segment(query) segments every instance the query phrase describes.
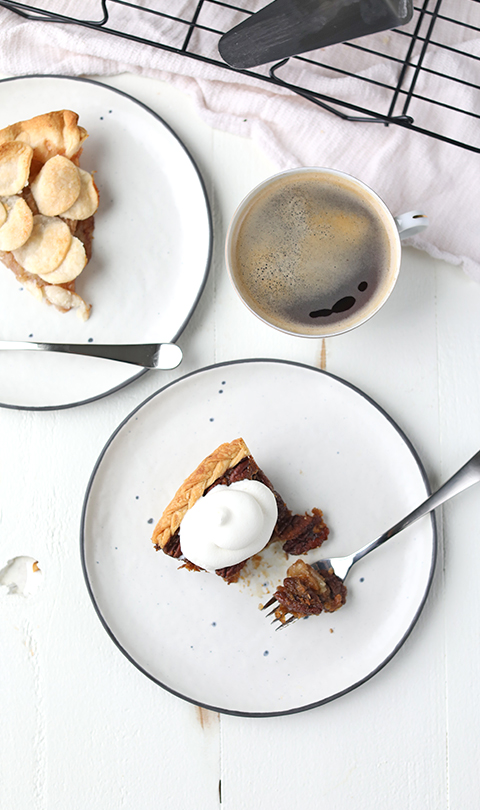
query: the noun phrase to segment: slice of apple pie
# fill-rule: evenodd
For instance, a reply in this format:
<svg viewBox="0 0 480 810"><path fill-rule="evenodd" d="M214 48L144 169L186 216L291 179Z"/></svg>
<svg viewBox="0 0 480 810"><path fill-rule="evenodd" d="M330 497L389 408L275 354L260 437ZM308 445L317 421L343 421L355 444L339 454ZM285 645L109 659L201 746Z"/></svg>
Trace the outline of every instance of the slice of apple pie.
<svg viewBox="0 0 480 810"><path fill-rule="evenodd" d="M22 285L38 299L52 305L62 313L75 308L81 320L88 320L91 308L75 290L75 281L91 257L95 213L98 207L99 195L92 174L80 168L79 159L88 132L78 125L78 114L69 110L62 110L47 113L10 125L0 131L0 261L13 272Z"/></svg>

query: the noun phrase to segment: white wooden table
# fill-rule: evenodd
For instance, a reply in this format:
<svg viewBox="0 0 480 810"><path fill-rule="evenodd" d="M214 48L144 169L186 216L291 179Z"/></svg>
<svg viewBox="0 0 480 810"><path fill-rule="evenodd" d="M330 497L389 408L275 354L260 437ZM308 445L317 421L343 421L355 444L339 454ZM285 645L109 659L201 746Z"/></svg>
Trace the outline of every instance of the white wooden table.
<svg viewBox="0 0 480 810"><path fill-rule="evenodd" d="M480 495L475 487L446 505L438 517L439 555L432 589L417 626L393 660L373 678L344 697L310 711L282 717L258 718L218 715L177 698L142 675L115 647L98 621L85 586L79 555L79 522L86 485L100 451L121 420L164 383L202 366L235 358L274 357L320 366L361 388L385 409L408 435L424 462L432 487L436 487L480 447L480 288L460 270L407 247L400 277L393 295L378 315L361 328L323 343L292 338L260 324L237 299L223 267L223 242L228 220L244 194L276 169L251 142L213 130L198 119L190 99L166 84L122 75L106 81L145 102L175 129L195 158L204 177L213 212L215 239L213 262L205 291L180 341L185 360L176 371L150 373L110 396L70 410L40 411L0 410L0 568L17 555L29 555L38 560L44 578L37 594L25 598L0 587L0 703L1 707L0 806L6 810L103 810L107 808L190 810L325 807L361 810L462 810L478 806L478 752L480 647L478 637L480 610Z"/></svg>

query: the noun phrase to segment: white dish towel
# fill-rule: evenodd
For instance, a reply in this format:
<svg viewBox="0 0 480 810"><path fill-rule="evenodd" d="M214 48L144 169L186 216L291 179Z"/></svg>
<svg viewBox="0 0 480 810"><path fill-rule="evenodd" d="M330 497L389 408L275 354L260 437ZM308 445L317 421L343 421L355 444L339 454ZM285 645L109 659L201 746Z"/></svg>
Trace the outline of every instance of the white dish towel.
<svg viewBox="0 0 480 810"><path fill-rule="evenodd" d="M80 26L27 20L0 7L0 72L11 76L43 73L65 75L113 75L129 71L176 84L193 96L201 116L213 127L253 138L280 169L298 166L332 167L351 174L366 182L382 197L394 214L414 209L423 211L430 217L430 227L410 240L411 245L463 268L468 275L480 283L479 205L480 201L480 154L395 125L348 123L295 94L266 82L174 53ZM480 40L477 27L466 28L462 50L472 54L467 75L461 74L465 64L454 51L433 48L428 55L428 96L432 98L445 87L436 87L436 72L463 80L451 83L451 104L458 108L480 111ZM175 29L163 18L144 20L137 8L108 4L111 10L110 27L165 43L169 36L175 47ZM366 109L379 109L378 83L366 84L359 100L359 79L326 72L321 91L334 98L350 98ZM99 0L85 0L81 8L70 0L39 0L33 5L70 16L81 13L83 19L99 20ZM462 142L480 143L479 120L469 116L449 116L449 136ZM361 72L378 82L392 82L398 66L391 62L368 64L368 60L361 65ZM176 0L174 6L161 0L154 4L140 0L136 5L160 8L186 20L197 2ZM225 9L219 4L206 4L209 17L201 21L208 27L225 30ZM428 129L442 131L442 118L449 113L441 106L429 105ZM205 32L205 43L197 42L194 51L207 53L218 59L218 53ZM342 45L345 70L358 69L347 61L358 58L357 51ZM453 17L459 0L445 0ZM263 0L248 3L250 11L267 4ZM298 82L302 87L302 68L298 59ZM384 32L384 42L395 41L390 32ZM471 8L478 14L478 4L470 3Z"/></svg>

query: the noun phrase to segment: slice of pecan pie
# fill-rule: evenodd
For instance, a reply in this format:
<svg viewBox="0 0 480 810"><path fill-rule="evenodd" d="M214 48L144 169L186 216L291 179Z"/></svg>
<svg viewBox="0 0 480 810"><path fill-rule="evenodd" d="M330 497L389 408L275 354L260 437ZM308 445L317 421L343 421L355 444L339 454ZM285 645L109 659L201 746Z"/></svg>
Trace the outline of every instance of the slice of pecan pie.
<svg viewBox="0 0 480 810"><path fill-rule="evenodd" d="M75 281L91 257L95 213L98 207L99 195L92 175L79 167L79 158L88 132L78 125L78 114L69 110L61 110L40 115L25 121L18 122L0 130L0 261L13 272L22 285L37 298L64 312L75 309L82 320L89 318L91 307L75 292Z"/></svg>
<svg viewBox="0 0 480 810"><path fill-rule="evenodd" d="M312 514L296 515L291 512L268 478L255 461L243 439L239 438L231 442L222 444L202 462L184 482L175 495L158 522L153 533L152 540L155 548L183 562L183 566L190 570L202 570L183 556L181 544L181 523L187 513L202 498L219 485L228 487L242 481L257 481L264 485L274 494L277 507L277 519L269 541L279 541L282 545L283 550L289 554L298 555L320 546L327 537L329 532L320 509L313 508ZM236 582L248 558L234 564L214 571L228 583Z"/></svg>

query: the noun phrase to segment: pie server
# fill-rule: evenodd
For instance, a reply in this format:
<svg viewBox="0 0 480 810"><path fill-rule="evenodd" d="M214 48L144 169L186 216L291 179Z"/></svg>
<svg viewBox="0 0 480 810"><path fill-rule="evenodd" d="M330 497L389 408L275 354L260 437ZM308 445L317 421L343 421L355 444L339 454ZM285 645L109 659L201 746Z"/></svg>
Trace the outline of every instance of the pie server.
<svg viewBox="0 0 480 810"><path fill-rule="evenodd" d="M238 69L245 69L374 33L408 23L413 16L413 0L275 0L223 35L218 44L219 51L226 64Z"/></svg>

